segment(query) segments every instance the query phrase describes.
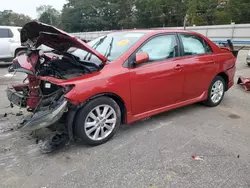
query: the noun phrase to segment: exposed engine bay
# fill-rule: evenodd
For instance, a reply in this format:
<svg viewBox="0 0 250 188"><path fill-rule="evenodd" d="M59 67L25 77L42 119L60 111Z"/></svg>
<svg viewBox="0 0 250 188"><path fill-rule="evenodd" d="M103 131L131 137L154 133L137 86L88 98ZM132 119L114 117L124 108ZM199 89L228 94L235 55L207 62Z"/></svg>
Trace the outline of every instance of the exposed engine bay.
<svg viewBox="0 0 250 188"><path fill-rule="evenodd" d="M85 61L85 62L80 61L78 57L75 56L68 53L63 53L62 55L58 54L57 54L51 58L49 58L45 56L42 58L40 58L40 62L38 63L36 68L38 72L37 73L38 75L43 76L50 76L61 79L69 79L98 71L101 67L97 66L96 64Z"/></svg>
<svg viewBox="0 0 250 188"><path fill-rule="evenodd" d="M23 108L27 108L29 112L39 111L45 106L51 105L55 101L59 100L60 96L61 96L70 90L72 86L62 87L49 82L45 80L40 80L39 76L45 77L46 76L66 80L92 73L99 71L102 68L93 63L89 62L83 62L79 60L79 58L74 56L69 53L54 53L50 52L50 57L44 54L40 55L40 50L34 50L22 55L28 58L32 66L33 72L24 70L21 65L22 58L17 57L10 68L9 67L9 72L23 72L27 73L27 77L24 81L24 84L13 86L10 88L11 92L9 93L15 92L18 96L22 96L20 101L20 97L16 97L19 99L11 102ZM37 62L33 62L34 58ZM39 58L35 58L35 57L39 56ZM10 95L13 97L13 94Z"/></svg>

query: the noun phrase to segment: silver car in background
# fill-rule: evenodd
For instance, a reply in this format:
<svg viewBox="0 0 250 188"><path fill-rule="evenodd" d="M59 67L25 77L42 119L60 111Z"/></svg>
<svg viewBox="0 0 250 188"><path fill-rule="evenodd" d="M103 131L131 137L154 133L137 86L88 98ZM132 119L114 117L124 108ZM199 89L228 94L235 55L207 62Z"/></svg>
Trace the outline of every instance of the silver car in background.
<svg viewBox="0 0 250 188"><path fill-rule="evenodd" d="M7 26L0 26L0 61L9 61L13 59L15 55L15 52L18 47L21 47L20 38L20 33L21 27Z"/></svg>

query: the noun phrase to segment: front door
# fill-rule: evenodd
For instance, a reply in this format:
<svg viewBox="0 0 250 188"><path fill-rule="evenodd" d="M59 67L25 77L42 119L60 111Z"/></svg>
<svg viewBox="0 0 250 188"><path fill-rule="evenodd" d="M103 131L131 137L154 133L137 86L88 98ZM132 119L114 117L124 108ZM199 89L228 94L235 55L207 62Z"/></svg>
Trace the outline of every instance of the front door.
<svg viewBox="0 0 250 188"><path fill-rule="evenodd" d="M175 34L166 34L164 35L156 36L152 38L142 45L136 52L147 52L149 55L149 62L142 64L130 69L131 102L132 106L132 114L136 115L153 110L173 104L178 102L181 100L182 94L184 77L182 74L182 69L177 42Z"/></svg>

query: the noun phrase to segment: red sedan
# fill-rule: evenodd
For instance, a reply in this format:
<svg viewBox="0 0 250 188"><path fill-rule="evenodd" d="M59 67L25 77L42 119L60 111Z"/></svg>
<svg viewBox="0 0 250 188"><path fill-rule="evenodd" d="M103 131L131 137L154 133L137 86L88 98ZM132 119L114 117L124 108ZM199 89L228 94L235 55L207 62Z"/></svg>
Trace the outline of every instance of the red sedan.
<svg viewBox="0 0 250 188"><path fill-rule="evenodd" d="M60 120L65 120L65 129L70 138L77 137L92 145L102 144L110 139L115 133L121 124L127 124L166 111L194 103L202 102L208 106L213 107L220 104L226 91L234 85L234 79L236 58L229 48L221 48L202 35L193 32L181 30L129 30L110 33L87 43L60 30L51 26L36 22L30 22L23 27L21 33L21 42L27 46L26 52L15 58L9 72L19 71L27 74L27 79L23 84L8 86L7 93L8 97L11 102L32 112L22 123L22 130L33 130L51 126ZM45 53L38 49L42 45L54 49Z"/></svg>

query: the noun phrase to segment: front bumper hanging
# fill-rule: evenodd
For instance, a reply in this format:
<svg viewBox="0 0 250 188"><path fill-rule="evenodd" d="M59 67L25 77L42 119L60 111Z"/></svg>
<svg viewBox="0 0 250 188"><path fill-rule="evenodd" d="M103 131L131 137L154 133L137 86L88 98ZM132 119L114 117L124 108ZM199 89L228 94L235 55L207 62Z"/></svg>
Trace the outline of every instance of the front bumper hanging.
<svg viewBox="0 0 250 188"><path fill-rule="evenodd" d="M55 123L63 116L64 112L66 112L67 108L67 101L65 98L62 102L58 103L58 104L55 108L51 108L47 110L43 111L40 111L30 116L25 118L21 124L21 125L20 129L23 131L33 131L39 129L48 127L54 124Z"/></svg>

